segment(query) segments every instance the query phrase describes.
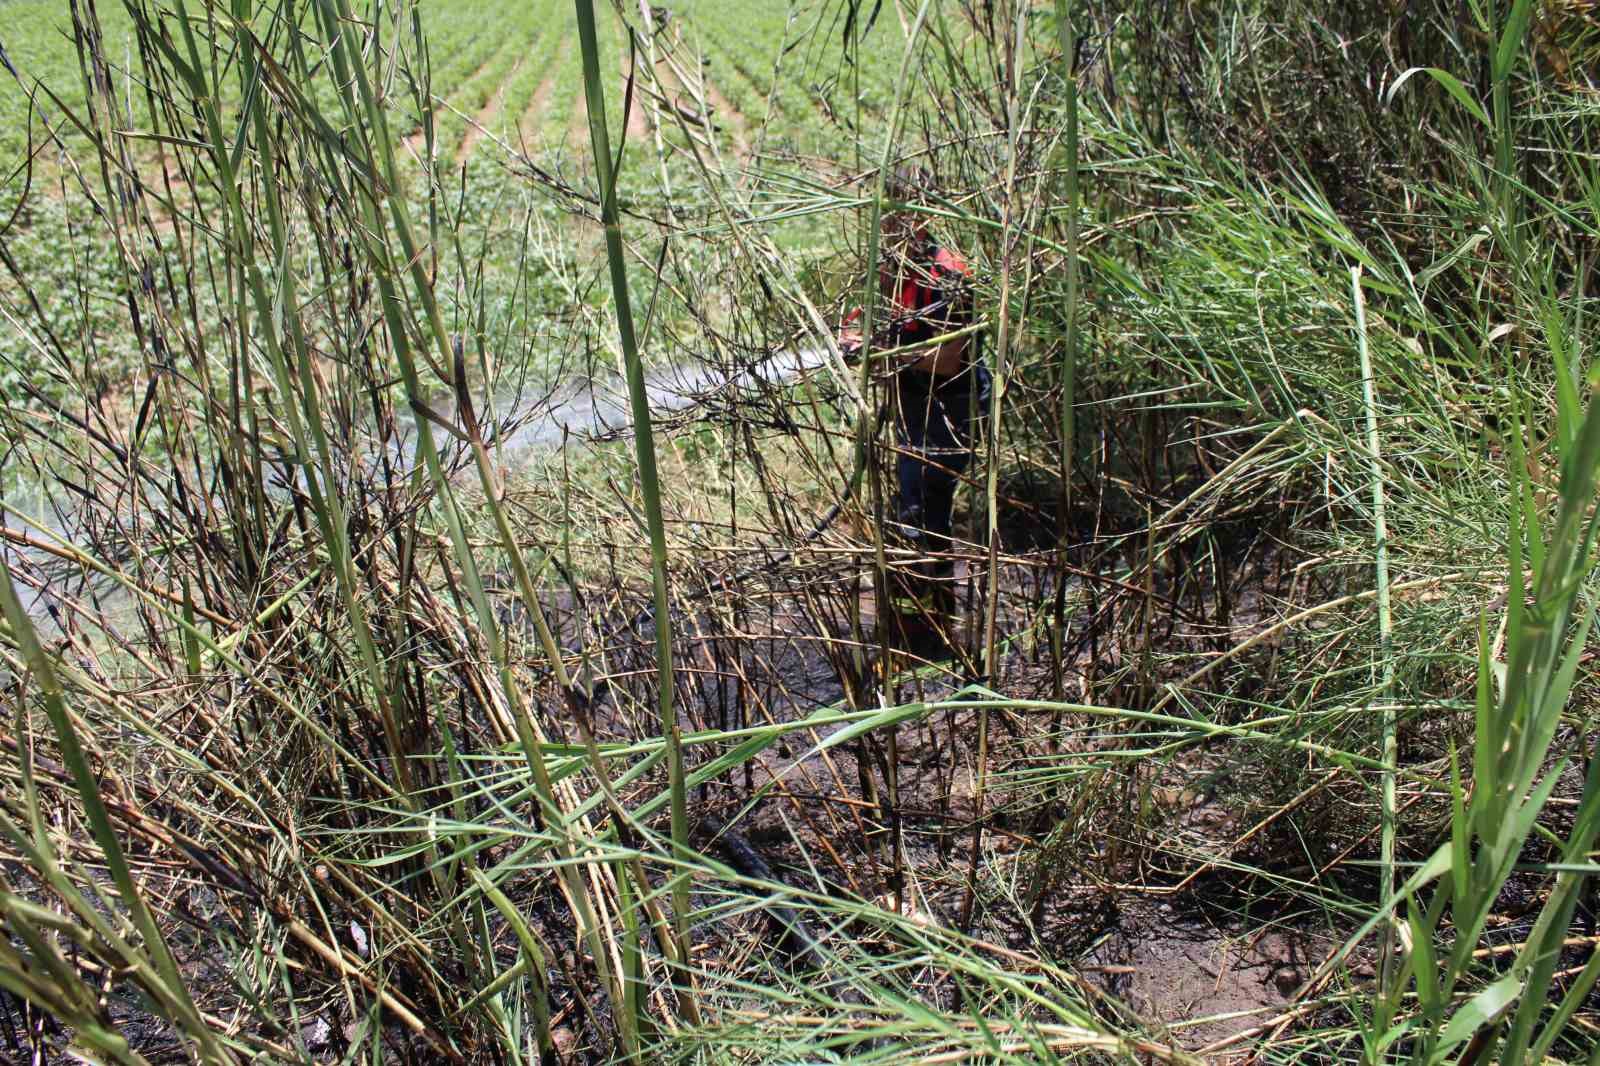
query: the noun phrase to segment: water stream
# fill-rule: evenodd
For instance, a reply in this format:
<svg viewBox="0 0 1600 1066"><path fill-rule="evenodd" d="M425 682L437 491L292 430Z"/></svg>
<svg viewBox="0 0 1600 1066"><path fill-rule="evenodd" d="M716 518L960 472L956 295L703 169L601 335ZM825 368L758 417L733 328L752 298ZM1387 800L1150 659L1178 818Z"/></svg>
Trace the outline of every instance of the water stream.
<svg viewBox="0 0 1600 1066"><path fill-rule="evenodd" d="M502 463L513 468L531 461L536 454L566 446L589 448L632 431L631 409L624 380L614 374L599 378L576 380L532 396L527 388L501 390L487 407L492 423L484 428ZM644 388L654 417L680 415L699 405L732 405L767 390L784 385L827 366L826 352L820 348L787 348L733 373L708 364L682 364L647 373ZM81 505L44 485L18 500L15 494L7 503L4 525L41 541L71 541ZM0 560L10 567L32 566L48 573L77 577L79 568L38 548L0 537ZM50 610L51 589L37 590L18 584L18 593L45 635L55 635L60 629ZM126 592L113 579L92 576L102 610L112 615L122 613L128 603ZM416 460L414 424L404 425L388 457L404 472ZM443 405L433 412L448 424L455 421L456 411ZM41 529L17 520L19 513L40 524Z"/></svg>

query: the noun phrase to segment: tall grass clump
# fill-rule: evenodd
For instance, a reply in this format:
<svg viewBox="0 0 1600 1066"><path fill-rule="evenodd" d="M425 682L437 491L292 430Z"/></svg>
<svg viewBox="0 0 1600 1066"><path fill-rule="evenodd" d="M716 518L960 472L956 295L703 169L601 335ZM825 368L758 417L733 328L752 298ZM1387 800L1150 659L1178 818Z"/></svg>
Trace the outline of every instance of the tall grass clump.
<svg viewBox="0 0 1600 1066"><path fill-rule="evenodd" d="M183 1044L208 1061L311 1060L336 1043L345 1055L464 1061L490 1056L638 1058L746 1023L703 1017L706 983L745 999L745 981L691 961L689 923L760 905L761 880L698 857L688 843L659 480L652 471L642 363L632 331L593 17L580 18L601 205L639 445L640 487L653 556L658 728L623 736L634 698L545 583L584 580L550 551L563 533L530 529L517 513L499 445L514 426L494 420L500 382L479 374L487 308L457 302L475 265L431 172L407 170L399 135L432 111L427 42L415 9L316 4L127 6L137 43L131 68L106 55L95 8L76 9L72 32L88 94L57 161L102 208L93 237L111 252L140 362L126 424L72 375L91 324L34 333L69 378L53 424L32 418L37 391L10 403L11 462L27 492L8 506L6 629L13 690L7 793L6 991L66 1030L24 1029L44 1054L59 1038L107 1059L136 1062ZM854 717L826 709L810 719L696 732L698 783L730 772L792 733L837 728L864 735L907 712ZM1051 1004L1056 1046L1117 1046L1072 993L1032 991L970 945L942 945L1007 1002ZM894 1013L876 1034L841 1019L835 1042L918 1045L933 1030L952 1048L981 1036ZM41 309L26 270L12 275L24 311ZM895 966L863 955L889 998ZM925 937L901 915L879 937ZM118 1029L164 1022L135 1047ZM95 974L139 1001L98 996ZM78 810L94 832L73 834Z"/></svg>

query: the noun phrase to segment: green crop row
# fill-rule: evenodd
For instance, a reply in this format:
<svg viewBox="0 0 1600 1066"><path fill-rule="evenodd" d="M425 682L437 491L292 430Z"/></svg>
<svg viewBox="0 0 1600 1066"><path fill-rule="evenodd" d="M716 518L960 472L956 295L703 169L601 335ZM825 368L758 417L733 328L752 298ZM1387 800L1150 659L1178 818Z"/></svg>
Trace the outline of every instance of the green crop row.
<svg viewBox="0 0 1600 1066"><path fill-rule="evenodd" d="M582 74L582 57L575 45L567 50L555 72L554 88L541 121L541 135L548 146L586 154L589 150L589 129L574 130L574 120L584 109L584 78ZM597 18L595 32L600 50L600 71L617 73L605 79L607 128L611 131L611 138L617 139L622 130L622 99L621 56L626 56L626 43L615 18Z"/></svg>
<svg viewBox="0 0 1600 1066"><path fill-rule="evenodd" d="M589 137L587 128L575 129L574 119L584 111L581 57L576 46L566 49L553 73L553 90L541 121L540 133L546 145L579 153L588 153ZM605 88L608 126L613 142L620 138L623 128L623 69L628 55L627 40L621 23L613 17L601 17L597 22L600 69L606 77Z"/></svg>
<svg viewBox="0 0 1600 1066"><path fill-rule="evenodd" d="M557 0L546 0L535 4L537 29L523 60L506 86L498 124L499 130L512 145L519 146L522 123L540 87L552 73L552 65L559 60L564 45L570 38L566 18L566 7Z"/></svg>
<svg viewBox="0 0 1600 1066"><path fill-rule="evenodd" d="M422 17L429 43L432 94L464 114L475 115L504 84L501 126L508 131L524 116L539 86L551 76L553 90L532 130L554 146L566 141L583 94L576 51L562 46L570 37L570 11L562 0L476 0L472 3L442 2L424 7ZM750 125L773 124L797 150L816 151L837 140L840 128L828 115L853 115L848 86L839 78L840 50L808 46L783 56L776 89L773 76L779 50L805 27L781 4L745 4L737 0L689 0L675 13L685 20L707 54L709 80ZM83 93L69 10L55 0L6 0L0 44L26 84L43 83L74 111L82 111ZM898 60L898 27L879 22L862 42L861 96L869 114L880 110ZM0 164L9 172L30 141L27 94L9 72L0 71ZM109 57L115 67L126 66L133 56L126 12L120 4L106 4L100 13ZM467 124L445 108L436 113L437 157L452 158L466 134ZM626 43L617 20L605 17L600 24L605 70L620 70L626 58ZM607 87L620 121L622 95L619 79ZM258 32L266 32L274 9L265 6L256 18ZM120 68L113 73L123 92L132 82ZM59 121L58 109L41 93L46 113ZM139 126L139 99L133 96L134 126ZM237 95L237 83L224 79L224 88ZM41 116L35 114L32 129L37 140Z"/></svg>
<svg viewBox="0 0 1600 1066"><path fill-rule="evenodd" d="M467 80L454 88L447 98L448 107L441 107L435 111L435 158L443 166L452 166L461 145L478 113L484 108L526 52L526 42L508 38L486 63Z"/></svg>
<svg viewBox="0 0 1600 1066"><path fill-rule="evenodd" d="M730 67L755 91L761 102L753 113L766 126L781 129L798 142L808 139L805 135L816 132L820 115L808 86L812 78L800 70L804 55L797 51L780 56L780 49L791 40L792 29L787 12L780 10L750 11L742 18L730 17L725 4L718 2L704 5L712 10L698 16L698 22L709 41L713 60L706 74L720 90L724 81L734 82L736 78L719 79L720 70Z"/></svg>
<svg viewBox="0 0 1600 1066"><path fill-rule="evenodd" d="M515 5L502 0L489 0L482 5L470 7L444 4L424 9L423 22L428 42L434 94L446 96L475 72L500 48L508 42L504 21L515 17Z"/></svg>
<svg viewBox="0 0 1600 1066"><path fill-rule="evenodd" d="M506 35L500 32L503 21L511 12L511 5L497 0L491 0L475 10L449 4L442 4L424 9L423 22L428 44L432 94L447 101L508 42ZM435 114L436 126L443 123L443 115Z"/></svg>
<svg viewBox="0 0 1600 1066"><path fill-rule="evenodd" d="M749 121L782 131L781 139L768 144L805 154L835 156L859 121L870 131L890 107L905 40L898 21L885 15L847 46L842 22L834 22L812 37L814 14L775 5L745 5L733 0L694 0L685 13L707 53L706 77ZM851 63L847 57L859 46L859 62ZM809 37L802 47L791 47L804 36Z"/></svg>

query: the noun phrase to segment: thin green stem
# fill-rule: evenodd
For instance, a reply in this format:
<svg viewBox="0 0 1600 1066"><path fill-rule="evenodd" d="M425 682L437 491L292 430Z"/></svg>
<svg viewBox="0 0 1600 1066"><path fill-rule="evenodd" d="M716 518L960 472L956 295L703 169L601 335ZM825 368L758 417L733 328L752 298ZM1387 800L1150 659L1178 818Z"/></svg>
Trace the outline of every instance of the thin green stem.
<svg viewBox="0 0 1600 1066"><path fill-rule="evenodd" d="M1397 732L1396 712L1392 696L1395 672L1393 649L1393 622L1390 597L1389 546L1385 512L1385 488L1377 414L1376 389L1369 342L1361 267L1352 267L1349 273L1355 312L1373 512L1376 590L1381 678L1376 696L1382 707L1381 761L1385 767L1381 778L1380 901L1386 910L1392 907L1395 883ZM1392 923L1380 942L1380 985L1386 988L1391 978L1395 947Z"/></svg>
<svg viewBox="0 0 1600 1066"><path fill-rule="evenodd" d="M662 734L666 741L671 800L672 841L676 857L681 861L690 855L680 729L674 706L674 671L666 537L650 408L632 314L617 198L617 175L613 172L594 13L592 0L575 0L593 159L601 197L601 211L619 338L624 358L632 420L636 460L650 546L655 618L658 707ZM688 944L689 887L686 875L679 874L672 879L673 931L678 944Z"/></svg>

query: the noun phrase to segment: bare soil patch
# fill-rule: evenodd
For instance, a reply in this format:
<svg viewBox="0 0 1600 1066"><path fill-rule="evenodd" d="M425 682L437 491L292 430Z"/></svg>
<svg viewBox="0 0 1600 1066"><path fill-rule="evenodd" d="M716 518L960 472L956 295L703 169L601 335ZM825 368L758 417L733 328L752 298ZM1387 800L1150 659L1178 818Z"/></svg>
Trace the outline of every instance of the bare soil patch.
<svg viewBox="0 0 1600 1066"><path fill-rule="evenodd" d="M1293 995L1326 954L1330 943L1296 928L1276 930L1242 922L1236 924L1137 898L1121 909L1097 946L1082 961L1081 968L1150 1023L1177 1025L1168 1034L1174 1045L1195 1052L1246 1033L1281 1014L1291 1004Z"/></svg>
<svg viewBox="0 0 1600 1066"><path fill-rule="evenodd" d="M620 62L621 81L619 87L619 97L628 102L628 112L624 123L629 141L640 140L649 136L650 129L646 114L647 106L644 84L649 75L641 70L630 69L629 59L625 55ZM630 76L633 80L631 96L629 90ZM641 54L637 61L642 64L645 58Z"/></svg>
<svg viewBox="0 0 1600 1066"><path fill-rule="evenodd" d="M574 102L571 114L562 136L563 143L576 144L587 146L589 142L587 100L580 92Z"/></svg>

